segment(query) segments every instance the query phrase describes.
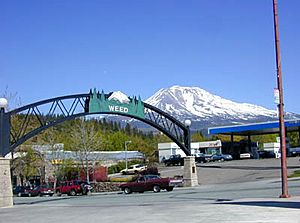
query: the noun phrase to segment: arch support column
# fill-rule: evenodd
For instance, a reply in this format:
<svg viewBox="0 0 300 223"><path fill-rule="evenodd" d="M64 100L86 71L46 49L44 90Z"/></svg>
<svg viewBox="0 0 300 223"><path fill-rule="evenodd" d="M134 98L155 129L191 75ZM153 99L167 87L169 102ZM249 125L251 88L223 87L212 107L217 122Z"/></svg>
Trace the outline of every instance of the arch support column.
<svg viewBox="0 0 300 223"><path fill-rule="evenodd" d="M186 156L188 157L184 157L184 172L183 176L184 184L185 187L190 187L197 186L198 184L197 170L196 166L195 157L193 156Z"/></svg>
<svg viewBox="0 0 300 223"><path fill-rule="evenodd" d="M10 161L11 160L0 157L0 207L8 207L13 206L13 198L11 180L10 165Z"/></svg>

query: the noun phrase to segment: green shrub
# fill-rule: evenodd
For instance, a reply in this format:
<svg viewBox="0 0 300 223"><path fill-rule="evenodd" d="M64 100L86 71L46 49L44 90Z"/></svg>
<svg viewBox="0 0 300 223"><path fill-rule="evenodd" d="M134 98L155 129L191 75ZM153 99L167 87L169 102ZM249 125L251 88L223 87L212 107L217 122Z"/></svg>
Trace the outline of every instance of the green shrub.
<svg viewBox="0 0 300 223"><path fill-rule="evenodd" d="M291 178L296 177L300 177L300 170L295 170L297 171L293 171L295 172L287 177Z"/></svg>
<svg viewBox="0 0 300 223"><path fill-rule="evenodd" d="M112 177L108 180L111 182L129 182L133 181L136 177L134 174L133 176L121 177Z"/></svg>

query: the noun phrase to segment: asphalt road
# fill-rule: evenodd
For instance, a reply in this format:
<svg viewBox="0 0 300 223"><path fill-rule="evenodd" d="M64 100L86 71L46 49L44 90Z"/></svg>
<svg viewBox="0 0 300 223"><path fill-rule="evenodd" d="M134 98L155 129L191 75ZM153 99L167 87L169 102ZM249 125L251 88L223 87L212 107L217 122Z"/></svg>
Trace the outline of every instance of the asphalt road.
<svg viewBox="0 0 300 223"><path fill-rule="evenodd" d="M280 179L276 179L260 181L228 184L202 185L192 188L176 188L171 192L167 192L163 191L159 193L147 192L142 194L136 193L128 195L120 193L105 193L93 194L88 196L39 197L34 198L18 197L15 198L15 206L12 208L4 208L0 209L0 222L7 222L11 223L24 222L30 222L34 223L43 222L106 222L110 223L123 222L207 222L300 222L300 178L294 178L289 181L289 190L293 197L289 199L278 199L281 189Z"/></svg>
<svg viewBox="0 0 300 223"><path fill-rule="evenodd" d="M142 194L136 193L128 195L120 193L100 193L87 196L37 197L14 197L15 206L11 208L0 208L0 222L7 223L27 222L38 223L43 222L47 223L60 222L105 222L109 223L122 222L174 222L247 222L300 222L300 178L289 179L289 193L293 196L287 200L278 198L281 193L280 168L279 160L248 160L241 162L237 161L224 163L212 163L199 166L198 170L200 186L190 188L176 188L171 192L163 191L159 193L147 192ZM182 171L181 167L162 168L162 175L177 174ZM297 167L297 159L288 162L292 173ZM209 180L203 177L209 175Z"/></svg>
<svg viewBox="0 0 300 223"><path fill-rule="evenodd" d="M255 160L251 159L239 160L220 162L213 162L202 164L197 164L198 183L201 185L222 184L231 183L250 182L269 179L280 178L281 174L281 159L265 159ZM159 170L162 176L172 177L176 175L183 175L183 166L176 166L168 167L160 166ZM300 170L300 164L299 157L289 157L287 160L288 174L292 174L296 170Z"/></svg>

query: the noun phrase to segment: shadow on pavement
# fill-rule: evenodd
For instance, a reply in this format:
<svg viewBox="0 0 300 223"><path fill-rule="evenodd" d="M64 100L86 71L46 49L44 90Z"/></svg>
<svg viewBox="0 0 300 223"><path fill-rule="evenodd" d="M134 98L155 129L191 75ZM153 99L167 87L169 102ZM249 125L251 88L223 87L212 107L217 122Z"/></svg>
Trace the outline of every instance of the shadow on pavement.
<svg viewBox="0 0 300 223"><path fill-rule="evenodd" d="M281 167L273 166L268 167L246 166L229 166L211 165L199 165L198 163L197 167L206 168L216 168L227 169L231 169L248 170L277 170L281 169ZM292 169L299 169L299 166L290 166L287 168Z"/></svg>
<svg viewBox="0 0 300 223"><path fill-rule="evenodd" d="M16 201L14 200L13 204L16 205L31 205L40 203L53 202L60 200L73 199L78 197L80 196L76 196L72 197L56 197L47 199L39 200L28 200L30 199L26 200Z"/></svg>
<svg viewBox="0 0 300 223"><path fill-rule="evenodd" d="M221 202L217 204L222 204L239 205L252 206L269 207L289 208L300 209L300 202L294 201L238 201L234 202Z"/></svg>

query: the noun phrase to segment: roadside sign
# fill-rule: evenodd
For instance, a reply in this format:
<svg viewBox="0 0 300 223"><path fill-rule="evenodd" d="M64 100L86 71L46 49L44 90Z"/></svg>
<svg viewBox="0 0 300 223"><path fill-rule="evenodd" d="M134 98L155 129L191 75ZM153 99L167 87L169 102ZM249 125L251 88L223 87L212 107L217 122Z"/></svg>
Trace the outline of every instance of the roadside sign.
<svg viewBox="0 0 300 223"><path fill-rule="evenodd" d="M279 90L280 89L274 88L274 103L278 105L280 103L279 96Z"/></svg>

